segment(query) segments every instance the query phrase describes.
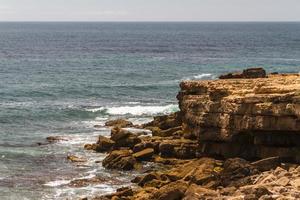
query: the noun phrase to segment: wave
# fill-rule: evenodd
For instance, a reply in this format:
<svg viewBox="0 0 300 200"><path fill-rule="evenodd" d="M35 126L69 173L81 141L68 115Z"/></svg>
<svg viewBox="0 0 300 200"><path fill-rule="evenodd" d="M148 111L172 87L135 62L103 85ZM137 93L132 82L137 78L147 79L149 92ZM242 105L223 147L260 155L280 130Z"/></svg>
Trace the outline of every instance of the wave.
<svg viewBox="0 0 300 200"><path fill-rule="evenodd" d="M201 74L193 76L193 79L200 80L211 79L215 78L213 77L215 76L209 73L205 73Z"/></svg>
<svg viewBox="0 0 300 200"><path fill-rule="evenodd" d="M103 107L88 109L85 110L87 111L95 113L99 113L97 112L104 113L110 115L133 115L137 116L148 115L167 114L178 111L179 110L178 105L172 104L164 106L144 106L140 105L134 106L129 106Z"/></svg>

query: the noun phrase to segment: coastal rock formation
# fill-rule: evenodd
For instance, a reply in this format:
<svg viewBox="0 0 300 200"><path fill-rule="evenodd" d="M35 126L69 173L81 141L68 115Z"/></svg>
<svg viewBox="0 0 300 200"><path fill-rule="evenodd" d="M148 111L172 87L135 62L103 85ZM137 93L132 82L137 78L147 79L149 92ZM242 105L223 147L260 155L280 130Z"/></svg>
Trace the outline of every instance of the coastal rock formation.
<svg viewBox="0 0 300 200"><path fill-rule="evenodd" d="M177 96L179 103L183 124L183 132L187 132L198 138L202 156L220 156L221 158L240 157L251 159L264 158L274 156L282 157L300 162L300 75L296 74L284 75L270 75L266 78L246 79L230 79L199 81L184 81L180 84L181 90Z"/></svg>

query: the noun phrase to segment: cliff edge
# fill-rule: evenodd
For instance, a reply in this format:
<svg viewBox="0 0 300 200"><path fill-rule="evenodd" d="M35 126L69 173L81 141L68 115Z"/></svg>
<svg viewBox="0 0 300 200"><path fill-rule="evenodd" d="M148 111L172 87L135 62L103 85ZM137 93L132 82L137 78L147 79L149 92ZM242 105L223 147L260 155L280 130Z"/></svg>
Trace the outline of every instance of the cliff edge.
<svg viewBox="0 0 300 200"><path fill-rule="evenodd" d="M224 158L233 157L242 157L248 159L252 159L263 158L273 156L278 156L300 162L300 74L274 74L268 75L264 78L250 78L244 79L238 78L201 81L183 81L180 85L181 89L177 97L179 101L179 105L181 112L184 132L188 132L196 136L199 142L202 155L215 156L219 156Z"/></svg>

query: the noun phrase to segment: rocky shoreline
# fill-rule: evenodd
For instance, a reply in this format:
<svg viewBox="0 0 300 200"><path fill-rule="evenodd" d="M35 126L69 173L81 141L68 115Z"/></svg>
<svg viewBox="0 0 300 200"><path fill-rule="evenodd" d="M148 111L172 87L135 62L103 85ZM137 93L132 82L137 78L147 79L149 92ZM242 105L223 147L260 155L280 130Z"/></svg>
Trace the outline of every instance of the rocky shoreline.
<svg viewBox="0 0 300 200"><path fill-rule="evenodd" d="M181 89L178 96L180 111L170 115L154 117L152 122L138 126L124 119L109 121L104 125L111 127L111 138L100 136L95 144L87 144L83 147L87 150L108 154L101 164L107 169L116 170L139 170L148 163L152 163L154 167L145 171L139 176L132 180L132 187L120 188L113 194L92 198L96 200L112 199L117 200L168 200L225 199L300 199L300 166L296 163L300 162L300 74L267 74L262 68L252 68L240 73L233 73L221 76L219 80L201 81L185 81L180 84ZM71 157L67 157L74 162L84 162L84 158ZM90 180L94 181L106 181L104 180ZM83 184L88 184L88 180Z"/></svg>

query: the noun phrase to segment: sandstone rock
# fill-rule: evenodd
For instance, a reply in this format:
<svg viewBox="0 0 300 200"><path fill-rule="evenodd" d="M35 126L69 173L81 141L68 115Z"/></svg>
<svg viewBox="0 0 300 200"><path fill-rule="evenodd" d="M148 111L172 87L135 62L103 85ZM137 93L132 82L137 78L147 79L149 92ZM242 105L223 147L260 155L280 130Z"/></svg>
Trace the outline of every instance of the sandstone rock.
<svg viewBox="0 0 300 200"><path fill-rule="evenodd" d="M177 182L173 182L162 187L153 194L152 195L150 199L155 200L178 200L183 198L186 191L188 187L188 185L186 182L180 181L175 181Z"/></svg>
<svg viewBox="0 0 300 200"><path fill-rule="evenodd" d="M178 131L181 131L182 129L182 127L180 126L176 127L170 128L169 129L163 130L157 132L153 132L153 136L165 137L169 137L171 136Z"/></svg>
<svg viewBox="0 0 300 200"><path fill-rule="evenodd" d="M110 139L115 142L114 145L114 147L128 147L132 148L137 144L141 142L141 140L137 135L132 133L129 131L122 129L118 128L112 130L112 134Z"/></svg>
<svg viewBox="0 0 300 200"><path fill-rule="evenodd" d="M114 141L108 138L103 136L100 136L99 135L98 140L96 144L97 144L95 150L98 152L103 152L108 151L112 149L114 147L115 143Z"/></svg>
<svg viewBox="0 0 300 200"><path fill-rule="evenodd" d="M183 126L183 131L197 136L201 150L201 155L207 155L218 156L226 158L235 157L242 157L251 160L277 156L290 159L290 161L300 161L298 154L300 147L300 111L300 75L296 74L284 75L279 74L277 75L268 75L268 78L244 79L233 79L190 81L184 81L180 83L181 90L177 96L179 104ZM257 73L250 70L244 72L249 77Z"/></svg>
<svg viewBox="0 0 300 200"><path fill-rule="evenodd" d="M117 119L115 120L107 121L105 124L105 126L108 126L113 127L111 126L122 128L128 127L132 127L133 125L133 123L124 119Z"/></svg>
<svg viewBox="0 0 300 200"><path fill-rule="evenodd" d="M136 159L132 156L132 152L128 150L114 150L116 151L112 151L103 161L102 164L105 168L112 169L126 170L130 170L134 169L134 165L136 164Z"/></svg>
<svg viewBox="0 0 300 200"><path fill-rule="evenodd" d="M212 199L211 200L215 199L219 196L218 192L217 192L213 190L201 187L195 184L191 184L193 185L190 185L184 195L184 196L183 200L197 200L201 199L206 200Z"/></svg>
<svg viewBox="0 0 300 200"><path fill-rule="evenodd" d="M163 140L159 145L159 151L162 157L173 157L183 159L188 159L195 158L197 153L198 148L197 141L195 141L184 139L175 139L171 140Z"/></svg>
<svg viewBox="0 0 300 200"><path fill-rule="evenodd" d="M154 154L154 149L152 148L149 148L145 149L139 152L134 153L133 156L136 160L141 161L143 161L150 160Z"/></svg>
<svg viewBox="0 0 300 200"><path fill-rule="evenodd" d="M227 187L228 186L240 186L244 185L249 184L252 182L249 178L249 176L259 173L257 169L250 165L251 164L247 161L239 158L235 158L233 159L229 159L225 161L223 166L224 170L223 169L220 173L222 185Z"/></svg>
<svg viewBox="0 0 300 200"><path fill-rule="evenodd" d="M143 125L144 128L153 127L157 127L161 130L165 130L176 127L181 126L182 122L181 117L181 113L179 112L174 113L169 115L159 116L154 117L154 120L148 123Z"/></svg>
<svg viewBox="0 0 300 200"><path fill-rule="evenodd" d="M288 185L289 181L290 181L289 178L285 177L283 177L281 178L276 181L277 183L278 184L282 186L284 186Z"/></svg>

